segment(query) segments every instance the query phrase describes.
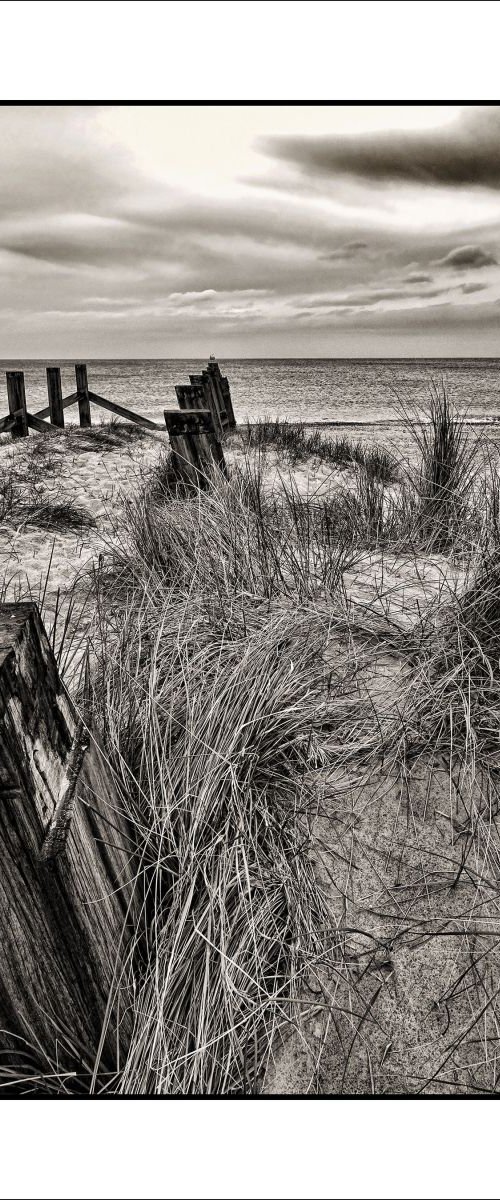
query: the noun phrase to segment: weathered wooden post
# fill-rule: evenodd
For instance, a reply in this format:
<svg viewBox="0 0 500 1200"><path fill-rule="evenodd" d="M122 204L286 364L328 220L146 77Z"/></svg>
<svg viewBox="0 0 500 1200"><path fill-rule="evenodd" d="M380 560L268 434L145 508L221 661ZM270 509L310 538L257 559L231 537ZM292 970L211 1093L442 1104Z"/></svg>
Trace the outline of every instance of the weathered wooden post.
<svg viewBox="0 0 500 1200"><path fill-rule="evenodd" d="M215 466L226 473L226 465L221 444L215 432L211 412L207 410L194 409L192 410L164 410L165 421L174 458L180 477L189 483L205 489L208 485Z"/></svg>
<svg viewBox="0 0 500 1200"><path fill-rule="evenodd" d="M227 416L228 422L228 426L231 430L236 427L236 419L233 406L229 383L228 379L220 374L220 380L219 380L223 402Z"/></svg>
<svg viewBox="0 0 500 1200"><path fill-rule="evenodd" d="M76 385L77 389L80 426L86 428L91 427L91 417L87 371L86 364L81 363L75 365Z"/></svg>
<svg viewBox="0 0 500 1200"><path fill-rule="evenodd" d="M12 438L18 438L28 436L29 431L28 426L24 377L23 371L6 371L7 388L9 412L14 419L14 423L11 428Z"/></svg>
<svg viewBox="0 0 500 1200"><path fill-rule="evenodd" d="M182 410L203 409L206 407L204 389L201 384L187 384L176 385L175 390L179 406Z"/></svg>
<svg viewBox="0 0 500 1200"><path fill-rule="evenodd" d="M190 375L190 382L191 386L197 389L201 388L203 398L202 407L211 413L214 429L217 436L222 437L224 430L214 385L207 369L200 375Z"/></svg>
<svg viewBox="0 0 500 1200"><path fill-rule="evenodd" d="M221 375L219 364L214 360L210 360L205 370L199 375L190 375L190 383L192 388L197 390L202 389L203 400L201 406L207 409L211 412L215 430L222 435L226 430L234 428L236 424L228 380ZM179 389L176 388L180 406L184 407L179 396ZM198 407L198 403L194 403L191 407ZM187 387L182 390L187 391Z"/></svg>
<svg viewBox="0 0 500 1200"><path fill-rule="evenodd" d="M139 902L134 883L133 836L126 823L111 770L86 724L78 717L59 678L56 661L34 603L0 604L0 1055L15 1064L25 1044L35 1045L62 1069L79 1069L80 1060L92 1068L102 1035L102 1065L113 1069L118 1045L126 1050L131 1024L123 973L132 918L136 919Z"/></svg>
<svg viewBox="0 0 500 1200"><path fill-rule="evenodd" d="M61 380L61 370L57 367L46 367L50 422L54 425L63 428L64 426L64 415L62 391Z"/></svg>
<svg viewBox="0 0 500 1200"><path fill-rule="evenodd" d="M219 364L211 359L207 366L207 372L216 398L216 402L220 416L221 423L224 428L234 428L236 424L228 380L221 375Z"/></svg>

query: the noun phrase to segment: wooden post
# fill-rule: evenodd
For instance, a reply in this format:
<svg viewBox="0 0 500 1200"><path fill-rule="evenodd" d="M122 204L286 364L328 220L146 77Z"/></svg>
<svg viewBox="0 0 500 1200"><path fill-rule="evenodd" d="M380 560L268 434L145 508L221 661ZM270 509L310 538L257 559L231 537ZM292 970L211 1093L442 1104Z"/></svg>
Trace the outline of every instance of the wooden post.
<svg viewBox="0 0 500 1200"><path fill-rule="evenodd" d="M192 383L188 385L176 385L175 390L179 406L181 410L200 409L205 409L204 394L204 390L201 385Z"/></svg>
<svg viewBox="0 0 500 1200"><path fill-rule="evenodd" d="M214 362L209 362L206 370L213 392L216 406L220 423L223 430L229 428L230 424L230 415L227 411L222 386L222 377L218 363Z"/></svg>
<svg viewBox="0 0 500 1200"><path fill-rule="evenodd" d="M0 1059L17 1063L24 1045L38 1046L59 1069L92 1069L104 1024L102 1066L112 1070L117 1048L126 1049L131 1023L127 1002L122 974L131 919L136 919L140 901L134 885L133 839L125 820L113 775L85 721L78 717L60 681L53 653L34 603L0 604Z"/></svg>
<svg viewBox="0 0 500 1200"><path fill-rule="evenodd" d="M207 410L165 410L164 416L175 461L181 478L189 483L202 488L207 488L215 465L226 474L226 465L221 444L215 432L211 412Z"/></svg>
<svg viewBox="0 0 500 1200"><path fill-rule="evenodd" d="M221 375L220 378L220 384L223 402L227 416L229 429L232 429L236 427L236 422L228 378Z"/></svg>
<svg viewBox="0 0 500 1200"><path fill-rule="evenodd" d="M61 380L61 373L59 367L46 367L50 422L60 428L64 428L64 415L62 391Z"/></svg>
<svg viewBox="0 0 500 1200"><path fill-rule="evenodd" d="M14 419L14 424L11 429L12 437L17 438L28 436L28 424L27 419L24 374L22 371L8 371L6 373L8 400L9 412Z"/></svg>
<svg viewBox="0 0 500 1200"><path fill-rule="evenodd" d="M89 395L87 372L86 364L75 364L76 385L78 396L78 402L80 422L80 426L86 428L91 427L91 417Z"/></svg>
<svg viewBox="0 0 500 1200"><path fill-rule="evenodd" d="M211 413L215 434L220 438L223 433L223 427L221 419L214 386L208 370L204 370L201 375L190 375L190 382L192 386L201 387L203 390L203 408Z"/></svg>

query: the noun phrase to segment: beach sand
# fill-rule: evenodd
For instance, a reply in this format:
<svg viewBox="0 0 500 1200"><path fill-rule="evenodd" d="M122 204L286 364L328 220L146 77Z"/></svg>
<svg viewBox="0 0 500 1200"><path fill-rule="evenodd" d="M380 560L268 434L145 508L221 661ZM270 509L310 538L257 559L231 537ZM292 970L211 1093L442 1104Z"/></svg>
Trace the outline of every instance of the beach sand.
<svg viewBox="0 0 500 1200"><path fill-rule="evenodd" d="M33 599L39 604L47 631L51 636L56 615L59 628L63 625L69 606L73 606L73 618L83 632L90 613L86 604L90 574L107 548L123 535L123 510L125 501L138 487L145 474L158 459L166 443L166 435L146 432L132 425L123 427L121 436L110 434L109 444L102 445L93 435L75 428L50 437L35 434L26 439L0 438L0 479L12 478L20 491L20 500L0 523L0 577L3 601ZM64 518L58 519L57 510L68 505L74 514L68 529Z"/></svg>

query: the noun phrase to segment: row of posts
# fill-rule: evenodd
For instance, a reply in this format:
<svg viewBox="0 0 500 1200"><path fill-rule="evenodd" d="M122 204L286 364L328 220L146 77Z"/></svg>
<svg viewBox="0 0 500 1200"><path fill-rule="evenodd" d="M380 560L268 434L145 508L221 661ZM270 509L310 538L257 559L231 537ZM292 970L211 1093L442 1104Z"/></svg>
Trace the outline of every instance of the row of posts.
<svg viewBox="0 0 500 1200"><path fill-rule="evenodd" d="M11 431L13 438L28 436L29 426L25 389L24 375L23 371L7 371L6 376L9 413L14 420ZM64 408L60 367L46 367L48 396L49 418L52 425L60 428L64 428ZM76 386L76 396L78 405L80 425L84 428L91 427L91 416L86 363L75 364Z"/></svg>

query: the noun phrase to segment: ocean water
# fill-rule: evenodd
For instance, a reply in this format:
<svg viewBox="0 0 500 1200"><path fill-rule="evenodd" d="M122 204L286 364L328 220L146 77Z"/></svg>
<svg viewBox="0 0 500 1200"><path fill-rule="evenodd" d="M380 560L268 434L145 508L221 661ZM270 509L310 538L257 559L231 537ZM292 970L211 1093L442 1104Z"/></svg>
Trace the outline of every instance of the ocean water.
<svg viewBox="0 0 500 1200"><path fill-rule="evenodd" d="M445 383L451 399L472 424L500 423L500 359L249 359L219 360L222 372L228 376L238 422L276 416L296 421L357 426L359 431L398 421L398 400L426 406L432 382ZM176 407L175 384L189 382L189 374L200 372L207 360L183 359L122 359L118 360L87 360L90 389L163 423L163 409ZM0 416L7 409L5 371L11 369L24 370L28 407L35 411L46 404L45 365L61 366L64 396L75 390L74 364L68 361L0 361ZM67 420L71 419L76 409L68 409ZM110 416L101 410L103 420Z"/></svg>

